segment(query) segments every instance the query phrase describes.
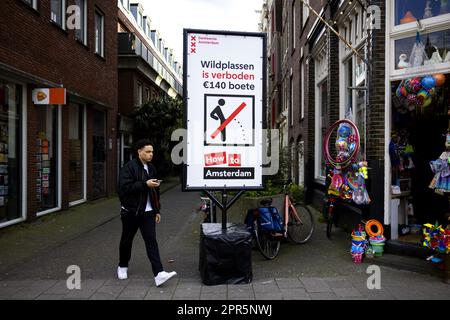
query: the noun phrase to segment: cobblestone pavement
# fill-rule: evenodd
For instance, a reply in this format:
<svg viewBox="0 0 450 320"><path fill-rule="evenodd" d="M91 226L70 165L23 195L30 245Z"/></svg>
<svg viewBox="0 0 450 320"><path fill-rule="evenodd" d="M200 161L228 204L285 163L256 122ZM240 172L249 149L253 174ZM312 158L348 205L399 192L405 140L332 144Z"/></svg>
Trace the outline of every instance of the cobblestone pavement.
<svg viewBox="0 0 450 320"><path fill-rule="evenodd" d="M140 234L136 235L128 280L117 280L116 275L117 258L121 227L118 211L119 204L115 198L84 205L33 224L0 231L0 299L26 299L49 300L77 299L88 300L306 300L442 299L450 299L450 286L437 276L396 269L379 264L385 257L364 260L362 265L353 264L349 253L350 243L347 234L338 229L333 231L333 240L326 239L324 225L317 222L315 234L310 242L304 245L295 245L288 242L282 244L279 256L274 261L265 261L256 249L252 253L252 264L253 280L250 284L209 286L203 285L198 271L199 251L199 226L203 217L195 210L199 205L199 193L182 193L178 185L162 194L163 221L157 228L158 239L163 263L168 271L176 270L179 275L159 288L155 286ZM67 284L68 277L67 266L76 265L81 269L81 289L69 290ZM380 289L369 289L368 284L374 284L372 273L367 273L368 266L380 266ZM230 222L241 222L239 217L231 215Z"/></svg>

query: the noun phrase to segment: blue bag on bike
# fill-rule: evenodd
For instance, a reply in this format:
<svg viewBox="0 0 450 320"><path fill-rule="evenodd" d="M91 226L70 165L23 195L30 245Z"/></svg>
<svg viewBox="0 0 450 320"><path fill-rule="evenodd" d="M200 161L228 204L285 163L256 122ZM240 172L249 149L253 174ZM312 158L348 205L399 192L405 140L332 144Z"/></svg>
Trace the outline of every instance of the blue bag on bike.
<svg viewBox="0 0 450 320"><path fill-rule="evenodd" d="M259 209L258 207L259 217L259 224L262 231L271 232L282 232L283 230L283 222L281 216L278 211L276 207L260 207Z"/></svg>

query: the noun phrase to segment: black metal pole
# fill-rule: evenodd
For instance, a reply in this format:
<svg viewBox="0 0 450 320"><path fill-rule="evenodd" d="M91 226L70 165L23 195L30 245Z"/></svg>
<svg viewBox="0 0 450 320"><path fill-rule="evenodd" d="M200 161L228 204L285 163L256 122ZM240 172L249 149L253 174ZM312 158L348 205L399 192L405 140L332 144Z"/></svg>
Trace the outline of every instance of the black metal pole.
<svg viewBox="0 0 450 320"><path fill-rule="evenodd" d="M227 207L228 197L227 192L228 191L224 190L222 192L222 206L223 204L222 213L222 230L226 230L227 222L227 213L228 205Z"/></svg>

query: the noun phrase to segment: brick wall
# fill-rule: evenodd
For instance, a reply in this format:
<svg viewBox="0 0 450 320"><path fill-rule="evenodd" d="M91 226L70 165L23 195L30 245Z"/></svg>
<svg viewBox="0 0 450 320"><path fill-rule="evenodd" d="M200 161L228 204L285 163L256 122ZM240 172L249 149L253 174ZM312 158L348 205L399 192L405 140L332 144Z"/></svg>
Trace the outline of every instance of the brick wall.
<svg viewBox="0 0 450 320"><path fill-rule="evenodd" d="M102 0L88 1L88 42L87 47L76 40L74 30L63 30L58 26L50 22L50 0L39 0L39 11L34 10L20 0L3 0L1 3L2 17L0 25L0 62L18 69L22 71L58 84L62 84L71 92L75 92L83 97L98 101L113 108L117 106L117 97L110 92L115 92L117 85L117 7L111 4L111 0ZM105 58L100 57L94 53L95 48L94 29L94 8L100 8L105 17ZM74 4L74 0L67 0L68 5Z"/></svg>
<svg viewBox="0 0 450 320"><path fill-rule="evenodd" d="M16 71L18 75L27 82L27 135L28 143L26 156L28 160L26 173L28 181L27 190L28 194L27 209L28 220L34 220L38 207L35 183L37 176L35 159L37 151L35 140L38 127L38 116L40 109L32 104L31 93L34 88L47 87L51 84L64 86L67 90L67 102L70 103L72 98L80 99L87 103L87 196L89 200L92 189L92 124L90 112L94 106L105 109L107 114L106 129L106 149L107 155L106 184L106 195L112 195L116 189L116 162L117 98L117 7L108 0L100 0L88 1L87 23L88 27L88 37L87 46L77 41L73 30L64 30L50 21L50 0L39 0L37 11L20 0L3 0L0 4L2 15L0 23L0 63ZM62 150L62 191L62 209L67 209L69 205L69 150L68 129L69 114L68 109L62 106L62 141L60 142ZM98 8L104 15L104 58L95 54L94 12ZM109 151L108 144L110 138L113 142L113 148ZM67 6L74 4L74 0L67 0Z"/></svg>

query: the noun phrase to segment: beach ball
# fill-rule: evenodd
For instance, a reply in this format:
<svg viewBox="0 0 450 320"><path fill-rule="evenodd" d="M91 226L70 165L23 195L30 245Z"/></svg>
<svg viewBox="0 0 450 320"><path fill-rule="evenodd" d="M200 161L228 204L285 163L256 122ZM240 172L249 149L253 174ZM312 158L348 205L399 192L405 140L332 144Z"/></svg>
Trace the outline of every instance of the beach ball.
<svg viewBox="0 0 450 320"><path fill-rule="evenodd" d="M444 74L434 74L433 77L434 78L436 82L436 86L440 87L441 86L445 83L446 78Z"/></svg>
<svg viewBox="0 0 450 320"><path fill-rule="evenodd" d="M423 101L422 105L423 107L427 107L431 104L433 100L431 96L429 97Z"/></svg>
<svg viewBox="0 0 450 320"><path fill-rule="evenodd" d="M416 95L414 94L408 94L407 99L408 104L409 106L413 105L414 106L418 105L418 99Z"/></svg>
<svg viewBox="0 0 450 320"><path fill-rule="evenodd" d="M410 89L409 92L412 93L416 93L420 90L422 85L421 84L421 78L419 77L413 77L409 82Z"/></svg>
<svg viewBox="0 0 450 320"><path fill-rule="evenodd" d="M418 92L416 97L419 99L424 100L425 100L431 96L429 92L426 90L423 89Z"/></svg>
<svg viewBox="0 0 450 320"><path fill-rule="evenodd" d="M421 82L421 86L426 89L428 90L435 87L436 85L436 81L434 77L429 75L424 77L423 78Z"/></svg>
<svg viewBox="0 0 450 320"><path fill-rule="evenodd" d="M338 136L343 138L347 138L351 133L351 129L349 125L345 124L341 124L338 130Z"/></svg>
<svg viewBox="0 0 450 320"><path fill-rule="evenodd" d="M401 85L408 93L410 92L411 88L410 84L411 78L408 78L404 80Z"/></svg>
<svg viewBox="0 0 450 320"><path fill-rule="evenodd" d="M405 87L403 86L399 86L396 91L396 96L400 98L403 98L407 96L408 94L408 93Z"/></svg>
<svg viewBox="0 0 450 320"><path fill-rule="evenodd" d="M344 152L348 150L348 144L346 140L341 138L342 139L337 140L336 143L336 149L340 152Z"/></svg>

